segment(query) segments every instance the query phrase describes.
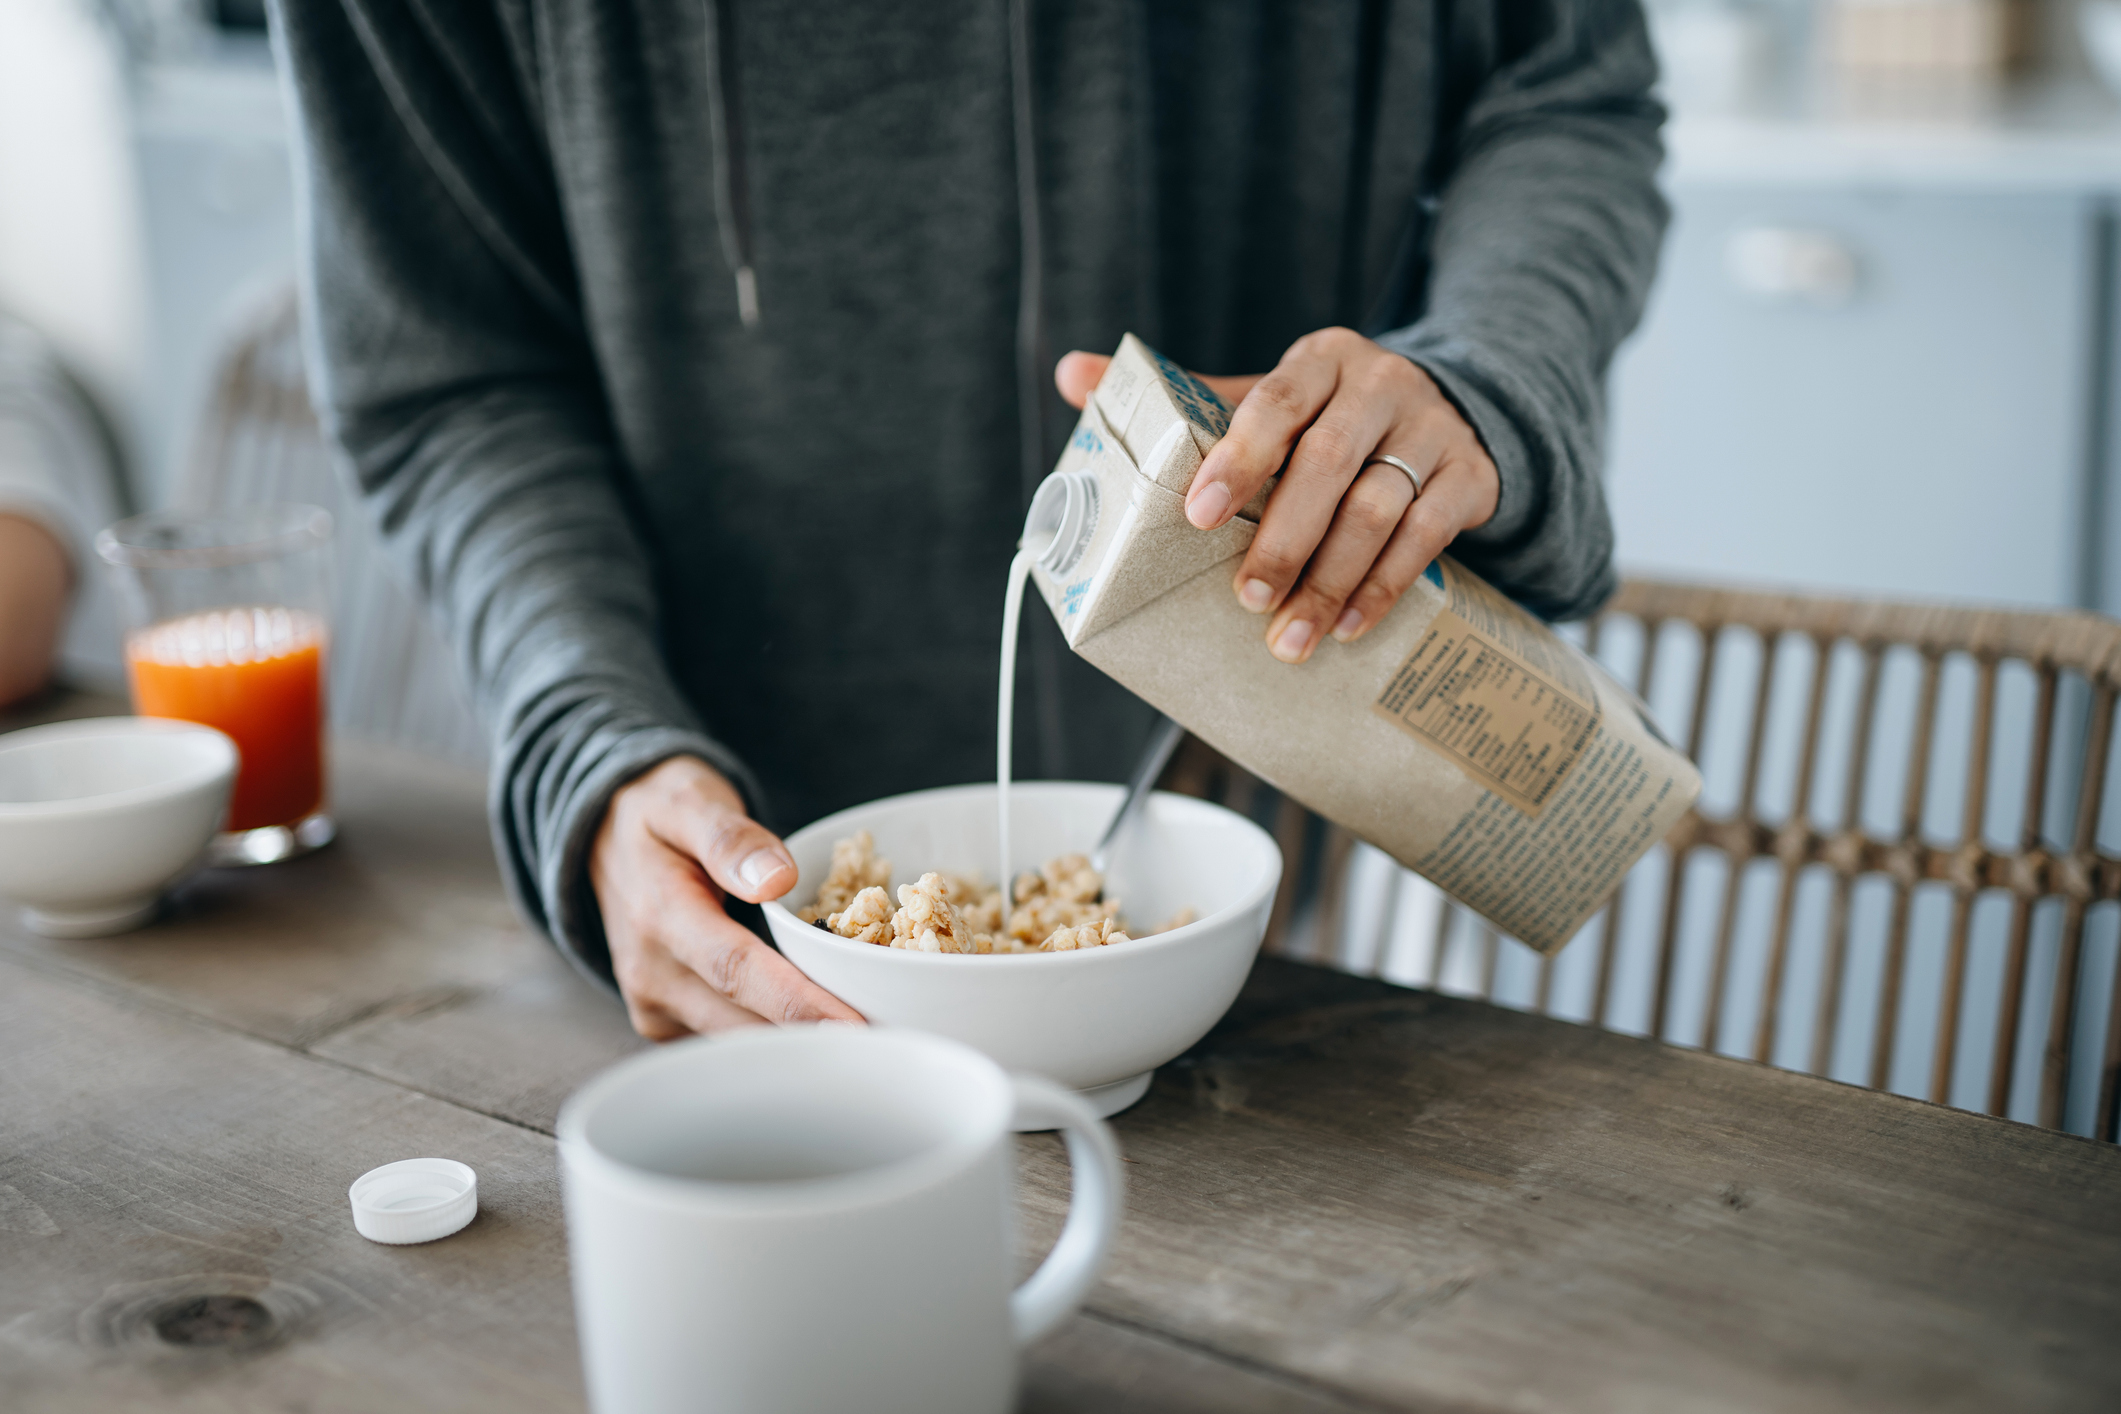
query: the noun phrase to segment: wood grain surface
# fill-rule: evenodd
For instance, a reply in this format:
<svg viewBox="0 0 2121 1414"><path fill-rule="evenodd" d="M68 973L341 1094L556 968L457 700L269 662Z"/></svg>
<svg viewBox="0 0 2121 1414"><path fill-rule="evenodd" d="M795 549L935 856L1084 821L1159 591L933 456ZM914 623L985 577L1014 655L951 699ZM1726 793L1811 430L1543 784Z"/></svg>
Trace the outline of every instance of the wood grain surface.
<svg viewBox="0 0 2121 1414"><path fill-rule="evenodd" d="M583 1407L553 1144L548 1136L67 976L0 958L0 1399L9 1414L451 1411L578 1411ZM1125 1324L1083 1315L1030 1353L1024 1410L1131 1413L1288 1410L1319 1414L1358 1408L1275 1372L1251 1369ZM386 1248L357 1236L348 1217L346 1186L374 1164L432 1153L463 1160L479 1173L481 1213L465 1231L436 1244ZM207 1337L238 1336L225 1343L173 1344L162 1331L199 1335L171 1322L203 1300L234 1301L249 1321L206 1323Z"/></svg>
<svg viewBox="0 0 2121 1414"><path fill-rule="evenodd" d="M1030 1353L1026 1411L2115 1409L2121 1397L2121 1149L1291 963L1264 960L1230 1018L1116 1123L1129 1162L1130 1208L1115 1260L1084 1315ZM550 1125L560 1100L591 1073L639 1047L617 1007L512 918L494 872L476 778L386 751L342 744L334 787L342 841L296 864L202 877L154 927L115 940L52 943L0 922L0 1409L13 1410L578 1409L581 1405ZM352 1232L344 1188L368 1166L421 1153L461 1158L481 1172L482 1215L465 1233L428 1247L378 1248ZM1025 1140L1021 1209L1030 1263L1058 1228L1068 1177L1054 1140Z"/></svg>
<svg viewBox="0 0 2121 1414"><path fill-rule="evenodd" d="M0 1095L0 1406L27 1414L96 1410L355 1409L573 1410L581 1407L552 1144L543 1136L253 1038L9 961L0 961ZM352 1180L377 1163L435 1153L468 1162L480 1176L480 1216L448 1242L401 1249L372 1244L353 1232L345 1194ZM270 1313L269 1328L233 1345L173 1346L154 1327L188 1299L219 1296L254 1300Z"/></svg>
<svg viewBox="0 0 2121 1414"><path fill-rule="evenodd" d="M1148 1098L1116 1121L1131 1176L1126 1237L1092 1308L1386 1407L1573 1410L2121 1409L2121 1148L1447 997L1263 958L1234 1011L1194 1052L1160 1071ZM1057 1232L1065 1164L1050 1139L1028 1151L1037 1238Z"/></svg>

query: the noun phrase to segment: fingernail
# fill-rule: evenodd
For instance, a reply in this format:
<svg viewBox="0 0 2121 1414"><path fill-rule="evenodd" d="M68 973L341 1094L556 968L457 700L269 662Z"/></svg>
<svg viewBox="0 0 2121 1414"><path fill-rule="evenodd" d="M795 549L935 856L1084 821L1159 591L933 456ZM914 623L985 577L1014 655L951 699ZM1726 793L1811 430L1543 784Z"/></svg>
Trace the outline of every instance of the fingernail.
<svg viewBox="0 0 2121 1414"><path fill-rule="evenodd" d="M1211 529L1222 523L1231 506L1230 491L1218 482L1206 485L1189 497L1186 506L1187 519L1198 528Z"/></svg>
<svg viewBox="0 0 2121 1414"><path fill-rule="evenodd" d="M1332 632L1336 641L1345 642L1355 634L1362 624L1362 617L1358 610L1351 608L1344 611L1336 623Z"/></svg>
<svg viewBox="0 0 2121 1414"><path fill-rule="evenodd" d="M785 857L777 850L769 846L756 849L739 864L737 874L746 889L756 889L787 864Z"/></svg>
<svg viewBox="0 0 2121 1414"><path fill-rule="evenodd" d="M1307 620L1297 619L1288 624L1282 631L1272 648L1273 655L1283 662L1294 663L1299 660L1312 635L1313 627Z"/></svg>
<svg viewBox="0 0 2121 1414"><path fill-rule="evenodd" d="M1248 611L1256 614L1263 612L1270 606L1273 595L1272 587L1265 581L1255 578L1246 581L1239 593L1240 604Z"/></svg>

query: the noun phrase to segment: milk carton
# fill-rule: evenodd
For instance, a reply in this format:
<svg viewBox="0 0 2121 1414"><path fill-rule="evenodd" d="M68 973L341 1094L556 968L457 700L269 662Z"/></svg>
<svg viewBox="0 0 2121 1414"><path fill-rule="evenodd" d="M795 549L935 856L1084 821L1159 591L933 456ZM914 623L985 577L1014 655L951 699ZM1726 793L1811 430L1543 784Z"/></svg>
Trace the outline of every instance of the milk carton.
<svg viewBox="0 0 2121 1414"><path fill-rule="evenodd" d="M1351 645L1327 641L1306 665L1278 662L1263 643L1264 621L1238 605L1230 583L1258 525L1264 494L1224 527L1203 532L1184 519L1184 494L1204 455L1227 429L1229 410L1207 386L1129 334L1085 408L1067 449L1034 500L1024 546L1036 556L1031 576L1073 649L1234 761L1393 857L1521 941L1550 954L1571 938L1697 797L1701 781L1695 767L1660 735L1642 704L1576 648L1449 557L1437 561L1380 623Z"/></svg>

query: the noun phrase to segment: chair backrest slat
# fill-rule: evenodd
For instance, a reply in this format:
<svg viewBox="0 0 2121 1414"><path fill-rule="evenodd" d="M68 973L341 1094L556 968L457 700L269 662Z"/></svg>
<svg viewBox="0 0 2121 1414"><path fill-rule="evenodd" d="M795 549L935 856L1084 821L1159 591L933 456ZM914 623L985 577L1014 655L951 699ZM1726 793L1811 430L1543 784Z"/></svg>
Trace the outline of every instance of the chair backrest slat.
<svg viewBox="0 0 2121 1414"><path fill-rule="evenodd" d="M1827 1074L1838 1031L1846 972L1851 910L1855 871L1841 868L1834 873L1827 927L1819 1009L1813 1045L1812 1071ZM1862 646L1862 679L1852 727L1852 741L1840 816L1838 838L1854 844L1861 839L1863 789L1868 778L1883 659L1882 645L1874 642Z"/></svg>
<svg viewBox="0 0 2121 1414"><path fill-rule="evenodd" d="M1284 870L1270 915L1268 932L1278 939L1286 939L1300 892L1308 820L1306 811L1298 802L1285 796L1279 799L1276 809L1274 834L1284 860Z"/></svg>
<svg viewBox="0 0 2121 1414"><path fill-rule="evenodd" d="M1556 959L1553 955L1542 954L1537 957L1535 992L1532 1009L1543 1014L1551 1011L1554 974Z"/></svg>
<svg viewBox="0 0 2121 1414"><path fill-rule="evenodd" d="M1624 888L1598 919L1597 965L1589 1016L1594 1025L1605 1025L1615 970L1623 938L1622 927L1626 892ZM1652 693L1656 642L1662 636L1646 624L1644 645L1634 685L1637 696L1647 701ZM1603 641L1604 619L1595 619L1586 627L1584 649L1594 660L1599 656ZM1551 1004L1552 958L1542 962L1541 987L1538 1010L1548 1012Z"/></svg>
<svg viewBox="0 0 2121 1414"><path fill-rule="evenodd" d="M1765 980L1762 987L1752 1055L1756 1061L1769 1061L1779 1034L1780 1009L1792 922L1802 870L1802 855L1810 834L1812 785L1816 769L1831 663L1831 644L1808 637L1813 650L1813 663L1801 746L1789 816L1776 841L1775 855L1783 861ZM1755 730L1764 737L1764 721Z"/></svg>
<svg viewBox="0 0 2121 1414"><path fill-rule="evenodd" d="M1729 866L1724 880L1723 901L1707 995L1703 1047L1713 1050L1719 1047L1722 1019L1729 1001L1729 970L1732 946L1750 863L1759 853L1758 842L1750 831L1734 833L1724 846ZM1770 710L1781 655L1776 634L1760 634L1761 663L1748 725L1739 820L1750 821L1759 818L1759 785Z"/></svg>
<svg viewBox="0 0 2121 1414"><path fill-rule="evenodd" d="M1347 880L1356 840L1352 832L1336 824L1328 827L1321 856L1318 886L1318 912L1310 955L1312 960L1345 964L1345 959L1334 950L1333 943L1339 938L1346 904Z"/></svg>
<svg viewBox="0 0 2121 1414"><path fill-rule="evenodd" d="M2101 1058L2094 1132L2097 1138L2111 1142L2121 1137L2121 963L2116 964L2109 997L2103 1053Z"/></svg>
<svg viewBox="0 0 2121 1414"><path fill-rule="evenodd" d="M1952 913L1936 1044L1933 1051L1929 1098L1935 1103L1948 1103L1956 1060L1973 910L1979 887L1974 871L1982 853L1982 840L1986 814L1996 690L1996 659L1985 655L1977 659L1971 753L1963 805L1953 889Z"/></svg>
<svg viewBox="0 0 2121 1414"><path fill-rule="evenodd" d="M2092 870L2115 708L2115 688L2104 682L2096 688L2084 771L2079 788L2070 857L2063 863L2061 884L2065 897L2062 931L2042 1079L2039 1123L2058 1128L2063 1121L2064 1089L2071 1056L2086 916L2096 882Z"/></svg>
<svg viewBox="0 0 2121 1414"><path fill-rule="evenodd" d="M1692 841L1702 821L1697 812L1691 812L1683 820L1682 838L1687 842L1673 845L1658 933L1658 959L1649 1033L1659 1037L1667 1036L1670 1026L1673 976L1677 955L1677 931L1682 911ZM1704 620L1700 625L1701 646L1688 729L1688 756L1699 762L1705 744L1715 669L1723 637L1722 624ZM1663 618L1646 612L1638 617L1653 642L1660 636ZM1645 679L1643 697L1652 684Z"/></svg>
<svg viewBox="0 0 2121 1414"><path fill-rule="evenodd" d="M1894 852L1887 870L1894 889L1893 910L1887 938L1884 971L1873 1033L1874 1041L1869 1084L1874 1089L1888 1089L1903 1000L1907 940L1918 876L1909 843L1920 840L1928 781L1927 764L1930 758L1941 672L1939 656L1925 652L1922 657L1922 677L1902 796L1898 848Z"/></svg>

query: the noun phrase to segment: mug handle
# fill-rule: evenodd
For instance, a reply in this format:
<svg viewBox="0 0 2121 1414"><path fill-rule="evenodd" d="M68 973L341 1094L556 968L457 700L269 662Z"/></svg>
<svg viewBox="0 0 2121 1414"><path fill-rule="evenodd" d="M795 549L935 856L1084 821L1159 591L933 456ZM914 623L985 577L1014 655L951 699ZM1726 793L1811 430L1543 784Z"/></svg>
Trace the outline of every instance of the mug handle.
<svg viewBox="0 0 2121 1414"><path fill-rule="evenodd" d="M1116 1140L1109 1126L1082 1097L1041 1076L1013 1075L1016 1129L1062 1129L1073 1169L1069 1213L1059 1238L1043 1263L1011 1296L1011 1316L1018 1347L1030 1344L1054 1330L1080 1306L1104 1265L1120 1223L1123 1194L1123 1175Z"/></svg>

